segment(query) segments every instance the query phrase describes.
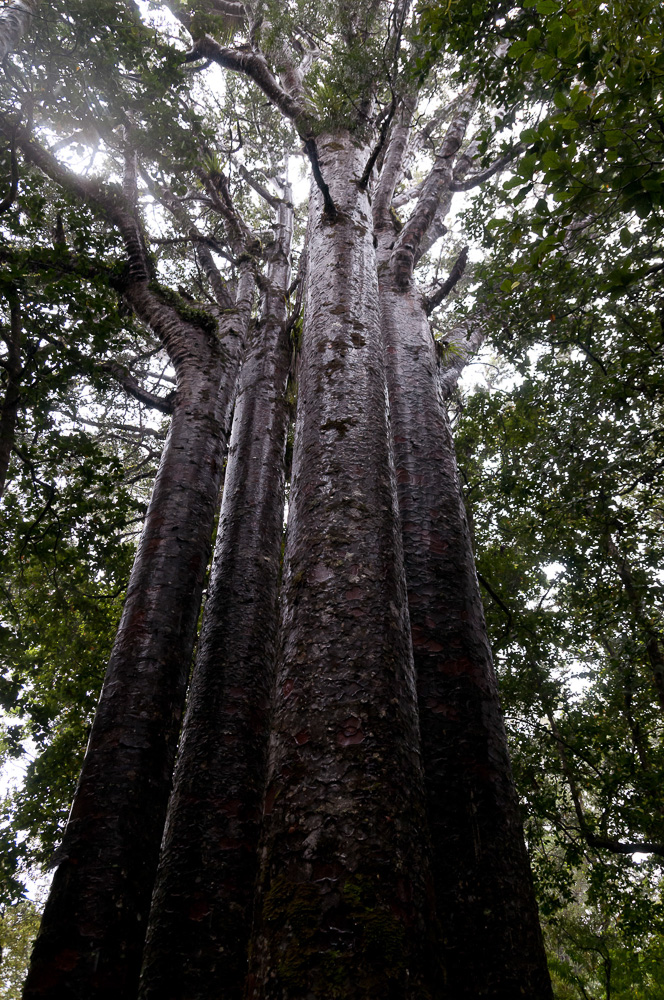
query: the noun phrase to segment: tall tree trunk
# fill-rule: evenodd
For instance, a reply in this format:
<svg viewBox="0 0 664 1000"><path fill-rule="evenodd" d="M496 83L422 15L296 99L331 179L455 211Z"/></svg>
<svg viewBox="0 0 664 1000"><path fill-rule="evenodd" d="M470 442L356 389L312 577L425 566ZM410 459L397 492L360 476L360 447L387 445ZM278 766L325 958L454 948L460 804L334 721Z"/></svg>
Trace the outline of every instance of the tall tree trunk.
<svg viewBox="0 0 664 1000"><path fill-rule="evenodd" d="M10 320L7 335L3 337L7 345L7 358L4 364L7 375L5 393L0 412L0 497L3 495L14 441L21 393L21 379L23 372L21 361L21 343L22 327L20 301L16 293L10 293L8 297L10 313Z"/></svg>
<svg viewBox="0 0 664 1000"><path fill-rule="evenodd" d="M147 284L140 281L126 292L138 310L154 309L178 377L175 409L130 580L126 600L45 911L24 994L25 1000L112 1000L135 999L144 937L159 851L213 525L223 461L229 403L234 390L239 352L243 339L244 308L225 318L220 338L179 317L172 308L156 305Z"/></svg>
<svg viewBox="0 0 664 1000"><path fill-rule="evenodd" d="M267 745L267 716L273 682L277 621L277 596L284 503L284 457L289 411L286 394L291 351L286 325L293 209L280 206L277 238L271 251L260 321L250 333L238 389L217 543L196 664L192 680L149 925L140 993L142 1000L208 1000L212 997L240 1000L245 984Z"/></svg>
<svg viewBox="0 0 664 1000"><path fill-rule="evenodd" d="M380 306L387 361L387 373L415 667L417 679L422 748L438 913L443 927L443 960L446 972L447 994L450 998L513 1000L517 997L550 998L551 991L489 645L447 413L439 397L435 346L420 294L411 280L404 288L390 260L395 232L385 229L378 234Z"/></svg>
<svg viewBox="0 0 664 1000"><path fill-rule="evenodd" d="M318 138L321 167L337 211L333 222L323 213L320 192L312 189L309 226L309 261L292 484L284 572L282 637L272 724L257 916L253 941L248 995L253 998L406 998L427 996L423 958L430 912L416 704L393 473L386 421L386 392L379 325L372 223L367 195L358 184L369 153L344 134Z"/></svg>

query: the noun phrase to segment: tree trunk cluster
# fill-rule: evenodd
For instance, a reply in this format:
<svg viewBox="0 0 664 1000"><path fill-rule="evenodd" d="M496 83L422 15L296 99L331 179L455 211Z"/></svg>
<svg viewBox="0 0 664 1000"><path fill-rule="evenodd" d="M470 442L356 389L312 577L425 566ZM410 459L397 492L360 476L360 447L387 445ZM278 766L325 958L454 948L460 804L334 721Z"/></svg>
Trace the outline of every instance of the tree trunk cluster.
<svg viewBox="0 0 664 1000"><path fill-rule="evenodd" d="M25 156L74 195L94 204L120 232L128 258L123 297L166 347L177 377L171 424L24 995L25 1000L333 1000L549 1000L551 992L453 446L428 316L435 298L419 291L412 272L469 162L459 154L475 104L474 87L464 91L408 224L400 226L391 206L395 187L403 173L415 98L404 99L379 157L357 133L339 128L313 137L307 117L258 56L221 47L207 36L200 55L250 76L300 131L314 171L307 232L303 324L295 369L288 306L293 219L289 193L280 200L267 266L257 281L245 229L239 224L219 178L208 178L208 199L225 213L243 267L233 295L217 276L212 256L169 192L156 193L193 239L217 301L212 325L163 294L156 282L135 208L137 171L128 158L122 197L72 175L22 133L16 138ZM284 539L285 455L295 385L297 394L287 527ZM223 500L200 630L198 626L224 463ZM255 279L260 292L257 311L252 306Z"/></svg>

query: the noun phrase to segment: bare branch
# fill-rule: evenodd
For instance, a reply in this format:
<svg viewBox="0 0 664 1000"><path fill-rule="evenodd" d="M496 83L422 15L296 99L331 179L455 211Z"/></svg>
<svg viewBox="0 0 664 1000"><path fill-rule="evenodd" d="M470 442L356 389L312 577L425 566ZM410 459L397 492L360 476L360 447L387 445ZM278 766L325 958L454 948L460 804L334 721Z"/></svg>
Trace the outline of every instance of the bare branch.
<svg viewBox="0 0 664 1000"><path fill-rule="evenodd" d="M387 149L373 199L373 215L375 224L379 226L387 224L389 217L389 210L394 192L400 173L406 148L408 144L410 132L410 127L416 103L416 95L410 94L402 99L398 119L393 121Z"/></svg>
<svg viewBox="0 0 664 1000"><path fill-rule="evenodd" d="M527 147L523 144L518 144L513 149L497 159L485 169L471 174L465 179L461 179L461 171L455 168L454 175L449 189L454 192L468 191L475 187L480 185L497 173L507 168L507 166L523 153ZM460 166L463 158L460 158L459 165Z"/></svg>
<svg viewBox="0 0 664 1000"><path fill-rule="evenodd" d="M274 195L258 181L257 181L244 165L238 162L233 157L232 162L244 180L274 209L278 209L283 200Z"/></svg>
<svg viewBox="0 0 664 1000"><path fill-rule="evenodd" d="M173 413L175 392L173 392L164 397L159 396L142 387L136 378L122 365L113 361L102 362L97 366L99 370L109 375L121 385L129 395L146 405L163 413L169 415Z"/></svg>
<svg viewBox="0 0 664 1000"><path fill-rule="evenodd" d="M249 77L266 95L275 106L289 119L294 123L301 136L307 140L312 134L310 117L300 103L281 86L269 66L263 54L248 46L226 47L221 45L209 35L196 39L192 48L185 58L188 63L202 59L209 59L226 69L241 73Z"/></svg>
<svg viewBox="0 0 664 1000"><path fill-rule="evenodd" d="M477 84L473 83L466 91L460 103L458 111L448 128L439 153L432 169L425 181L415 209L396 241L392 257L392 264L396 282L404 287L410 281L417 258L419 247L436 214L443 191L449 188L452 178L454 159L463 140L468 124L476 103L475 92Z"/></svg>
<svg viewBox="0 0 664 1000"><path fill-rule="evenodd" d="M424 306L427 316L447 297L456 285L463 275L466 267L469 247L465 246L459 255L446 281L432 294L424 299Z"/></svg>
<svg viewBox="0 0 664 1000"><path fill-rule="evenodd" d="M324 199L325 213L331 219L336 216L336 210L328 186L322 176L314 134L314 122L309 111L305 109L299 100L282 87L270 68L264 55L249 46L233 47L225 47L221 45L208 34L195 41L194 45L185 58L189 62L201 59L210 59L222 67L248 76L266 95L282 114L293 122L300 136L304 141L304 148L310 160L314 177Z"/></svg>
<svg viewBox="0 0 664 1000"><path fill-rule="evenodd" d="M442 349L442 358L439 354L439 365L438 378L440 390L444 400L449 399L470 359L477 354L485 340L487 331L482 321L476 319L475 321L465 321L452 330L440 344Z"/></svg>

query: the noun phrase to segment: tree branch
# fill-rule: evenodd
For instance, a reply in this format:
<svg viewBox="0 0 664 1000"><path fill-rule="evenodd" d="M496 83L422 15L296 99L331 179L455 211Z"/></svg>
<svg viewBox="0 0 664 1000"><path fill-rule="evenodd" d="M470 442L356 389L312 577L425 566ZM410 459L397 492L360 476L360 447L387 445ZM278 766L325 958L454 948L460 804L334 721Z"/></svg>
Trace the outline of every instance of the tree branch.
<svg viewBox="0 0 664 1000"><path fill-rule="evenodd" d="M485 169L471 174L465 179L461 179L457 172L458 168L455 168L453 179L450 187L450 191L457 192L467 191L481 184L494 175L507 167L510 163L524 152L527 147L522 144L518 144L517 146L496 160ZM460 164L463 159L461 157Z"/></svg>
<svg viewBox="0 0 664 1000"><path fill-rule="evenodd" d="M424 183L415 209L396 241L392 257L392 265L396 282L404 288L411 279L420 245L435 216L443 191L447 189L452 181L453 163L463 139L476 102L475 94L476 84L474 83L466 90L458 111L448 128L439 153L432 169Z"/></svg>
<svg viewBox="0 0 664 1000"><path fill-rule="evenodd" d="M336 216L336 210L328 186L322 176L314 134L314 123L310 114L295 97L282 87L271 70L264 55L248 46L234 48L222 46L207 34L195 41L192 48L185 58L188 63L199 59L211 59L223 68L244 74L254 82L285 117L292 121L304 143L305 151L310 160L314 177L323 195L326 215L332 219Z"/></svg>
<svg viewBox="0 0 664 1000"><path fill-rule="evenodd" d="M146 405L163 413L169 415L173 413L175 392L171 392L166 397L161 397L143 388L134 376L123 366L113 361L107 361L96 366L99 371L109 375L121 385L129 395Z"/></svg>
<svg viewBox="0 0 664 1000"><path fill-rule="evenodd" d="M664 857L664 844L653 842L633 842L625 843L613 838L601 837L596 836L591 830L584 813L581 799L567 755L564 742L560 734L550 706L545 705L545 713L549 722L552 734L556 742L563 772L569 788L579 827L579 831L590 847L605 849L617 854L650 853Z"/></svg>
<svg viewBox="0 0 664 1000"><path fill-rule="evenodd" d="M16 153L16 139L15 132L13 132L10 143L10 188L8 194L0 203L0 215L8 210L15 200L18 192L19 175L18 164Z"/></svg>
<svg viewBox="0 0 664 1000"><path fill-rule="evenodd" d="M416 95L410 94L402 99L398 120L393 119L392 128L386 152L374 194L373 203L373 218L376 226L385 226L389 220L389 211L395 189L401 170L406 149L408 144L411 124L416 102Z"/></svg>
<svg viewBox="0 0 664 1000"><path fill-rule="evenodd" d="M327 184L322 176L316 143L314 138L310 138L304 142L304 147L311 163L313 176L323 196L324 204L324 212L328 219L333 220L336 218L337 212Z"/></svg>
<svg viewBox="0 0 664 1000"><path fill-rule="evenodd" d="M394 94L393 94L390 108L382 123L378 141L370 155L359 182L359 186L363 191L367 188L374 166L384 146L390 126L396 107L396 99Z"/></svg>
<svg viewBox="0 0 664 1000"><path fill-rule="evenodd" d="M447 279L433 294L424 299L424 303L425 312L429 315L451 292L463 275L466 267L469 247L465 246L457 258Z"/></svg>

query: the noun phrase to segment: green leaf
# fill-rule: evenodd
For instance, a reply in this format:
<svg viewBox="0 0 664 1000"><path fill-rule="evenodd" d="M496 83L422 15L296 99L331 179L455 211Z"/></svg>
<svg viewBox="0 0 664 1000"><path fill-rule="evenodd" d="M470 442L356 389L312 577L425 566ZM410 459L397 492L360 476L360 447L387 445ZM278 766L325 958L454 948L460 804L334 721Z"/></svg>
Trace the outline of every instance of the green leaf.
<svg viewBox="0 0 664 1000"><path fill-rule="evenodd" d="M542 157L541 161L543 166L547 169L554 169L560 165L561 161L560 156L553 150L547 150Z"/></svg>
<svg viewBox="0 0 664 1000"><path fill-rule="evenodd" d="M539 137L537 130L532 128L528 128L523 130L520 134L520 141L528 143L536 142Z"/></svg>
<svg viewBox="0 0 664 1000"><path fill-rule="evenodd" d="M528 41L522 40L518 40L512 44L507 53L513 58L517 58L530 49L530 45Z"/></svg>

